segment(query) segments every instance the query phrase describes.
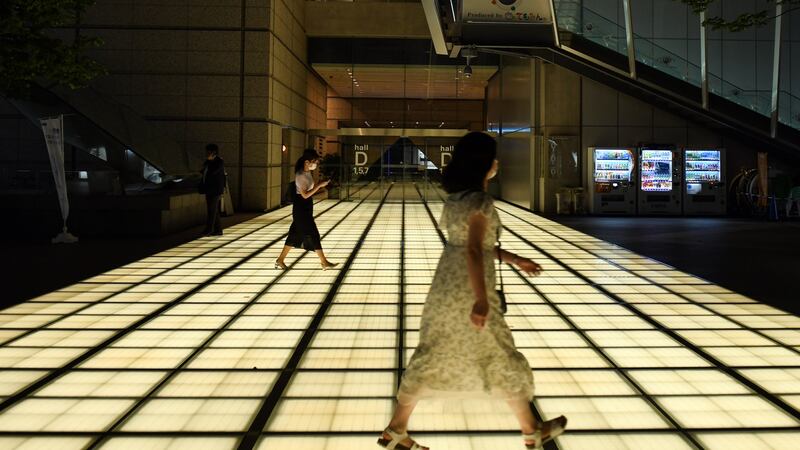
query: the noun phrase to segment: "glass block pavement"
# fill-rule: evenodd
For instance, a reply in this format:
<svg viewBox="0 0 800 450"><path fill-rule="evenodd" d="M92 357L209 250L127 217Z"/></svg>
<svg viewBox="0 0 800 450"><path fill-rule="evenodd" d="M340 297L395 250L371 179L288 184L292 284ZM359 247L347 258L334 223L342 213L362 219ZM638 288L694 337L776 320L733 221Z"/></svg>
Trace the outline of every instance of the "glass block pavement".
<svg viewBox="0 0 800 450"><path fill-rule="evenodd" d="M423 199L415 185L398 183L382 189L372 184L357 201L320 201L314 210L329 259L342 263L341 270L321 271L315 254L293 251L287 260L290 271L272 269L291 220L290 209L277 210L225 230L224 237L198 239L0 312L0 448L7 449L322 449L371 449L388 420L400 374L417 343L420 314L445 238L435 227L442 208L441 193ZM525 277L509 266L502 267L509 306L507 318L521 352L529 358L536 383L535 413L546 419L564 413L570 420L569 431L551 446L560 449L798 449L800 443L800 318L500 201L503 247L540 262L546 270L537 278ZM514 418L501 401L422 401L409 425L418 441L435 449L523 449Z"/></svg>

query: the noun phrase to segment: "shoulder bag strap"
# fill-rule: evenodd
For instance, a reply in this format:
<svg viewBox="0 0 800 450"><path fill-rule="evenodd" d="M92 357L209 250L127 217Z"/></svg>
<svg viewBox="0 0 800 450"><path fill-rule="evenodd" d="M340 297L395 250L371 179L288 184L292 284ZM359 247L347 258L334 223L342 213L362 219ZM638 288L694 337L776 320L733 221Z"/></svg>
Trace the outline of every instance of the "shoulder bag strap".
<svg viewBox="0 0 800 450"><path fill-rule="evenodd" d="M501 245L499 236L500 234L500 230L498 226L497 235L497 250L496 248L497 255L499 275L500 286L499 291L503 291L504 289L502 272Z"/></svg>

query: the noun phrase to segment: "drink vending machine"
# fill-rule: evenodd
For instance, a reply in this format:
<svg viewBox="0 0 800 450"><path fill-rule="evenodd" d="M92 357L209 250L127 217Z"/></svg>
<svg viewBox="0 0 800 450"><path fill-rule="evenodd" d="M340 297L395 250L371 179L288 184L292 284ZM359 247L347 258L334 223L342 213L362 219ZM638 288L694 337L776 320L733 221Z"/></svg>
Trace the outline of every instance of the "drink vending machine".
<svg viewBox="0 0 800 450"><path fill-rule="evenodd" d="M641 148L639 152L639 172L638 213L647 215L652 214L677 215L681 214L680 167L678 163L678 152L673 148L659 149Z"/></svg>
<svg viewBox="0 0 800 450"><path fill-rule="evenodd" d="M684 213L688 215L722 215L726 213L726 203L727 191L725 187L725 153L723 149L694 149L686 148L684 152L684 174L685 186L683 194Z"/></svg>
<svg viewBox="0 0 800 450"><path fill-rule="evenodd" d="M636 188L634 184L635 154L633 148L609 148L589 147L586 156L586 169L589 206L591 214L609 214L630 215L636 212Z"/></svg>

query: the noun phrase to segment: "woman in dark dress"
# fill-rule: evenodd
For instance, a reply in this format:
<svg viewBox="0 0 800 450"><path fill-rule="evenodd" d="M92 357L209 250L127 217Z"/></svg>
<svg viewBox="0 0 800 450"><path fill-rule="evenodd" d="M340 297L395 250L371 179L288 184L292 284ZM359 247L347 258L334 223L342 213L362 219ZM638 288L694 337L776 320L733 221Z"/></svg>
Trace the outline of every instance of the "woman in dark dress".
<svg viewBox="0 0 800 450"><path fill-rule="evenodd" d="M314 149L306 149L303 154L297 161L295 167L295 183L296 189L292 206L292 216L293 220L282 252L275 262L275 268L286 270L285 258L292 248L302 248L309 251L315 251L319 258L323 270L327 270L338 265L327 260L322 248L320 234L315 223L313 213L313 196L329 184L329 180L315 183L311 172L317 169L320 157Z"/></svg>

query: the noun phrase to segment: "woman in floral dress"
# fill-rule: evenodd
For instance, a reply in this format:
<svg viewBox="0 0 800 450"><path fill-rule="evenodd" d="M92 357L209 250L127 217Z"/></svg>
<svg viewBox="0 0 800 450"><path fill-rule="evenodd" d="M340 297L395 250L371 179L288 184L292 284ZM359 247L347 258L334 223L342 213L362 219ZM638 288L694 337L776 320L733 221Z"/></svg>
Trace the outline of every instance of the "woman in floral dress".
<svg viewBox="0 0 800 450"><path fill-rule="evenodd" d="M538 275L542 268L533 261L495 247L501 225L491 197L486 191L489 180L497 174L496 141L485 133L473 132L463 137L456 145L453 157L444 172L443 185L449 194L439 226L448 231L448 242L440 259L422 314L419 343L404 373L397 396L398 402L392 419L377 442L380 446L393 450L428 450L412 440L407 433L408 420L418 400L431 397L468 397L488 395L505 399L518 419L526 448L533 449L563 433L567 421L563 416L540 424L534 418L530 405L534 393L532 371L525 357L516 349L511 332L503 317L495 287L494 257L513 265L529 275Z"/></svg>

